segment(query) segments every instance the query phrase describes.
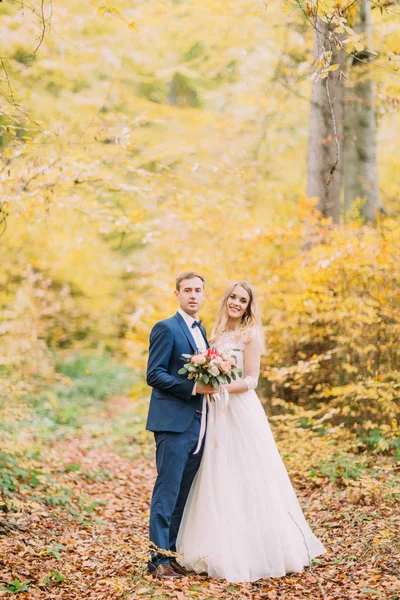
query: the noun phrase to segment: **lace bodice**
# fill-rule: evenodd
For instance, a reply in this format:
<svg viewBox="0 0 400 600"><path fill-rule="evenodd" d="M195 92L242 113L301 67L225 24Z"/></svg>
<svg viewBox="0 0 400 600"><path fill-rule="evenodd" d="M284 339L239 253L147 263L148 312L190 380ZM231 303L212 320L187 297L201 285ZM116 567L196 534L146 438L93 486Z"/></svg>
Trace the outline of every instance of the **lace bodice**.
<svg viewBox="0 0 400 600"><path fill-rule="evenodd" d="M222 333L215 343L216 348L222 353L227 353L235 357L238 369L243 373L240 379L245 381L249 390L257 388L260 368L260 354L251 338L246 342L241 332L231 331L227 331Z"/></svg>
<svg viewBox="0 0 400 600"><path fill-rule="evenodd" d="M237 367L244 373L244 349L245 345L243 339L241 339L235 331L229 331L227 332L223 332L221 336L217 339L215 345L218 351L222 353L227 353L233 356L236 360Z"/></svg>

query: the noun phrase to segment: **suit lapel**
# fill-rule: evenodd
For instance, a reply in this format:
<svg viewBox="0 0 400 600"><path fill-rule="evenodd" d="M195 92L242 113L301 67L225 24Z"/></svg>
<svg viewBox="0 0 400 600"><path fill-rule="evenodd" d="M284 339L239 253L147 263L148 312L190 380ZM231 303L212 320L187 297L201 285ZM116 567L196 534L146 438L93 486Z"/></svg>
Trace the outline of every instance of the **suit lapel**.
<svg viewBox="0 0 400 600"><path fill-rule="evenodd" d="M206 332L205 328L201 325L200 329L204 339L206 343L206 347L208 348L210 347L207 339Z"/></svg>
<svg viewBox="0 0 400 600"><path fill-rule="evenodd" d="M176 319L178 323L186 337L193 351L193 352L197 352L197 347L196 347L194 339L189 330L188 327L185 322L181 315L177 312L175 316Z"/></svg>

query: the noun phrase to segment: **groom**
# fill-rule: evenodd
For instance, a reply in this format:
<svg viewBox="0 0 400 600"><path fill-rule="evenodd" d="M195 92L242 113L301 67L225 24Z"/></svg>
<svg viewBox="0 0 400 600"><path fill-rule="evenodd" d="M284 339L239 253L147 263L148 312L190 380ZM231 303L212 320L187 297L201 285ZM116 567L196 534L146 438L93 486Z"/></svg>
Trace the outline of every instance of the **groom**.
<svg viewBox="0 0 400 600"><path fill-rule="evenodd" d="M152 497L150 513L150 539L153 550L149 564L149 570L154 577L178 579L184 576L186 572L173 557L163 554L162 550L176 553L176 540L184 508L192 482L200 464L202 448L198 454L193 455L199 437L201 416L202 395L216 393L211 385L202 386L177 373L183 367L182 354L192 354L198 350L205 350L208 346L205 329L197 319L199 310L205 298L203 277L193 272L185 272L176 279L175 295L180 306L176 314L170 318L156 323L150 334L150 346L147 373L147 384L152 387L152 391L146 428L154 433L156 445L156 455L157 477Z"/></svg>

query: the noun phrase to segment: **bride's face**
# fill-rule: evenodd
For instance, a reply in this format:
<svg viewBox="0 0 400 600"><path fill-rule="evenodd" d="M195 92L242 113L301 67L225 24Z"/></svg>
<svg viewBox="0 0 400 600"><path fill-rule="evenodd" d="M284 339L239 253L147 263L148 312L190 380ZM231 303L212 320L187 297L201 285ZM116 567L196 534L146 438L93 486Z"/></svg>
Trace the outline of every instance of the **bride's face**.
<svg viewBox="0 0 400 600"><path fill-rule="evenodd" d="M232 291L227 300L227 309L228 315L230 319L240 320L243 316L250 302L250 298L248 293L241 285L237 285Z"/></svg>

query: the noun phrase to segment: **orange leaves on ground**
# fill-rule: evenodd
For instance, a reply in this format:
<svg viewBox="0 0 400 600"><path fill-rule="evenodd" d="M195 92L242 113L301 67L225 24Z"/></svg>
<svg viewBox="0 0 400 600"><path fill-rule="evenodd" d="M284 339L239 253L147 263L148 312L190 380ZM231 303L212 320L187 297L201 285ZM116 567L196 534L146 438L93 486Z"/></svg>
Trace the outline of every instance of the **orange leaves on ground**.
<svg viewBox="0 0 400 600"><path fill-rule="evenodd" d="M178 582L155 580L146 573L148 550L148 511L155 474L153 448L142 447L139 457L132 461L117 454L109 444L106 433L104 438L77 437L50 444L42 469L50 472L60 487L71 489L71 502L66 507L35 502L31 495L17 493L13 502L13 512L6 513L0 522L1 558L1 579L7 586L17 579L21 582L29 581L29 591L19 597L45 600L60 597L64 600L105 600L154 598L199 599L304 600L308 598L330 600L362 600L371 595L394 600L398 583L398 563L399 549L396 531L400 524L395 505L388 500L353 502L349 494L332 484L319 487L309 478L296 472L295 463L290 463L290 472L301 503L316 535L321 538L328 552L303 572L248 584L232 584L199 576L189 576ZM125 397L111 399L104 411L96 416L99 425L119 416L122 420L134 407ZM86 516L82 510L84 499L89 500L93 507ZM8 592L0 592L0 596L8 597ZM70 465L80 465L79 470Z"/></svg>

